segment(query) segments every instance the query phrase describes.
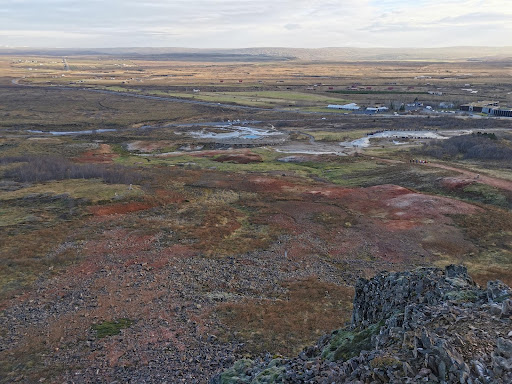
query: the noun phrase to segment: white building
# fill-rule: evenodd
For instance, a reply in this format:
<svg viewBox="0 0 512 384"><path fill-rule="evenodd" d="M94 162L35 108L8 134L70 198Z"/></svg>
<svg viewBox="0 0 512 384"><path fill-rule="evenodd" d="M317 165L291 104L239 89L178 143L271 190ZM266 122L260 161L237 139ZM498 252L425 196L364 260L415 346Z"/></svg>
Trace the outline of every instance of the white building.
<svg viewBox="0 0 512 384"><path fill-rule="evenodd" d="M373 112L381 112L388 111L388 108L386 107L380 106L378 107L370 107L366 108L366 111Z"/></svg>
<svg viewBox="0 0 512 384"><path fill-rule="evenodd" d="M355 103L348 103L350 104L340 105L328 105L327 108L334 109L353 110L358 110L361 108Z"/></svg>

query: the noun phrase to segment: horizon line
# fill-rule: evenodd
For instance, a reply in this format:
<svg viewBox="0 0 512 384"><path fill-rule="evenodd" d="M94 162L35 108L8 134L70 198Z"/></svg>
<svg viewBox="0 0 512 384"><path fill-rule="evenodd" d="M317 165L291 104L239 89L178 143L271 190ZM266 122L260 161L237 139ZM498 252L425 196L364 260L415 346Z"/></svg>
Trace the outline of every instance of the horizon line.
<svg viewBox="0 0 512 384"><path fill-rule="evenodd" d="M421 47L412 47L408 46L404 47L380 47L376 46L372 47L348 46L326 46L311 48L312 47L278 46L255 46L237 47L225 48L219 47L203 48L188 46L120 46L98 47L79 47L75 46L71 47L32 46L18 46L0 45L0 49L74 49L78 50L93 49L99 49L103 50L108 49L183 49L206 50L228 50L251 49L301 49L305 50L326 49L356 49L367 50L376 49L399 50L445 49L462 48L478 48L491 49L512 48L512 45L495 46L483 45L451 45L443 46Z"/></svg>

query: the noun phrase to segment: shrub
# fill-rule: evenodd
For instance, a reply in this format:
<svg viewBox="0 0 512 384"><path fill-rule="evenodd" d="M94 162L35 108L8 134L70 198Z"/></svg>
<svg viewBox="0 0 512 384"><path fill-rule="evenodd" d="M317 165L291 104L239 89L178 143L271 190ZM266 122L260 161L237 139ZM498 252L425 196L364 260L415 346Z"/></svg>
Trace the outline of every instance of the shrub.
<svg viewBox="0 0 512 384"><path fill-rule="evenodd" d="M430 156L436 158L441 158L449 159L457 157L461 157L465 159L502 160L512 161L512 148L508 147L502 140L498 140L494 134L480 133L476 134L459 136L444 140L437 140L424 146L420 151L421 154Z"/></svg>

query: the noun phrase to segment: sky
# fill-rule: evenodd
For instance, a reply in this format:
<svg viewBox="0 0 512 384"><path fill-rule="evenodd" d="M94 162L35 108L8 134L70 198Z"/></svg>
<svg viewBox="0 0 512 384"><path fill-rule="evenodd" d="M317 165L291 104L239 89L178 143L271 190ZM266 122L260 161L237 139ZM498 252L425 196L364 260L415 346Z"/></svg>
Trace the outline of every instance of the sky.
<svg viewBox="0 0 512 384"><path fill-rule="evenodd" d="M448 0L438 1L408 0L159 0L0 0L0 46L21 47L105 48L112 47L183 47L206 48L281 47L312 48L329 47L421 47L470 46L510 46L512 34L512 0Z"/></svg>

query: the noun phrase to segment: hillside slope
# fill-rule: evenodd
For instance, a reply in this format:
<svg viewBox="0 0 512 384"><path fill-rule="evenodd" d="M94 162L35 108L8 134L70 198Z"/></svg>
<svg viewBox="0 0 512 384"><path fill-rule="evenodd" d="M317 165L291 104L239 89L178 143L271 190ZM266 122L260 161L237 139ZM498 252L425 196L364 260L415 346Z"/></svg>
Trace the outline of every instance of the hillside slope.
<svg viewBox="0 0 512 384"><path fill-rule="evenodd" d="M298 357L291 359L273 359L269 356L259 361L243 360L237 361L233 367L211 379L210 384L247 383L414 383L422 382L437 383L512 383L512 310L511 289L498 281L489 282L486 289L479 288L469 276L465 267L450 265L444 271L436 268L422 268L409 272L381 273L369 280L359 279L357 284L351 326L335 331L319 340L317 344L304 350Z"/></svg>

